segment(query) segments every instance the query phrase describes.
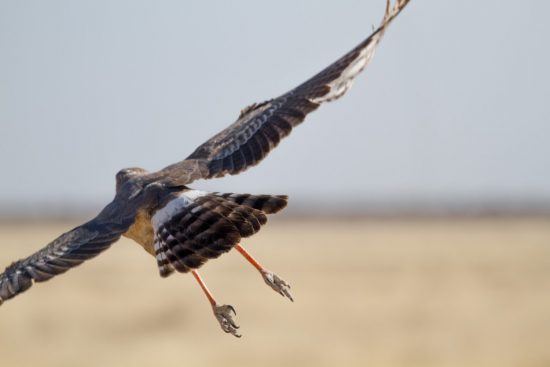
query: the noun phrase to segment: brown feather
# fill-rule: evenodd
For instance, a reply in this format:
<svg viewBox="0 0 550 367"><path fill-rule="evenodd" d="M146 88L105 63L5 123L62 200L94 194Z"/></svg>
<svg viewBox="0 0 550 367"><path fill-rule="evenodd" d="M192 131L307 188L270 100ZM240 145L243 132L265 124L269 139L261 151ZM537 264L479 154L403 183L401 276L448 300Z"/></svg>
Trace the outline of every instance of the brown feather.
<svg viewBox="0 0 550 367"><path fill-rule="evenodd" d="M198 268L211 259L216 258L230 250L241 241L242 237L248 237L258 232L262 226L267 223L267 214L281 210L287 204L287 196L281 196L240 194L226 194L212 193L197 198L190 204L182 208L157 229L154 240L155 253L161 276L167 276L174 271L185 272Z"/></svg>

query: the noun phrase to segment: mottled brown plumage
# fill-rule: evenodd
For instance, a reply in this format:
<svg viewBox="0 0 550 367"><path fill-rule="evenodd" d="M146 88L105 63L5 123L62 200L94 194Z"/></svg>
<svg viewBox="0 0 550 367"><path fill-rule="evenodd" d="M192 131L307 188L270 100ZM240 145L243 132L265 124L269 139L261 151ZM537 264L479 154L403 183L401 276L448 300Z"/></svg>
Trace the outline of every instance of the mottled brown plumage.
<svg viewBox="0 0 550 367"><path fill-rule="evenodd" d="M287 203L287 196L205 193L187 187L192 181L237 174L258 163L310 113L324 103L341 97L349 88L353 80L369 62L388 25L407 4L410 0L397 0L392 7L389 2L382 23L366 40L315 76L281 96L262 103L252 105L242 110L236 122L201 145L186 159L151 174L140 167L121 170L116 177L116 194L114 199L92 220L64 234L33 255L13 263L0 275L0 304L30 288L33 283L47 280L97 255L108 248L123 235L136 241L148 252L156 257L161 275L165 276L175 271L185 272L196 269L209 260L217 257L237 245L241 238L254 235L267 220L266 214L272 214L282 209ZM283 295L290 297L287 291L288 284L273 274L266 271L242 249L238 247L260 271L269 285ZM235 326L226 308L215 311L217 317L225 331L235 334Z"/></svg>

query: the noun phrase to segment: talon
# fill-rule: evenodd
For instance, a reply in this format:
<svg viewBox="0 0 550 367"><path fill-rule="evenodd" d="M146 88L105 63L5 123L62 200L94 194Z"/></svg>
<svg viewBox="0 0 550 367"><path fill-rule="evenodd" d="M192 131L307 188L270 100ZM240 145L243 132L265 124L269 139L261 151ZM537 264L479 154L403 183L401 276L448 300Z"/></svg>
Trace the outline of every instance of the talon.
<svg viewBox="0 0 550 367"><path fill-rule="evenodd" d="M237 333L238 326L233 319L233 317L230 312L232 312L236 317L236 312L233 306L229 305L225 305L219 306L215 305L217 306L213 306L214 315L220 324L220 326L224 332L229 333L240 339L241 335Z"/></svg>
<svg viewBox="0 0 550 367"><path fill-rule="evenodd" d="M293 302L293 298L290 292L290 286L287 282L280 278L275 274L269 271L262 271L261 273L264 280L266 284L267 284L274 290L282 296L287 298Z"/></svg>

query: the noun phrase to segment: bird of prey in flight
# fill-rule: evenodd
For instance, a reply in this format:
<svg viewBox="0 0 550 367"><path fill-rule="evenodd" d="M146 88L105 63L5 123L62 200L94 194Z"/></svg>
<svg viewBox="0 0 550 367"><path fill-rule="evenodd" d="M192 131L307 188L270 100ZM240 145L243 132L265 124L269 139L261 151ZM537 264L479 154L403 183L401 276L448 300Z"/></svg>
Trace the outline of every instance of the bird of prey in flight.
<svg viewBox="0 0 550 367"><path fill-rule="evenodd" d="M340 98L350 87L355 77L366 67L389 24L411 0L397 0L393 5L387 0L385 13L381 23L368 38L316 75L290 91L276 98L249 106L241 111L237 121L201 145L186 159L155 172L149 172L141 168L125 168L116 174L116 196L95 218L62 235L42 249L28 257L12 263L0 276L0 304L27 290L36 282L43 282L74 267L106 250L122 236L133 239L156 259L160 275L166 277L176 272L193 274L208 298L216 318L224 332L238 336L238 327L233 319L234 309L228 305L219 305L202 280L197 270L209 260L214 259L234 248L246 258L260 273L264 280L273 290L292 300L288 283L261 265L240 244L242 238L255 234L267 222L267 215L278 212L287 205L287 195L271 195L230 194L202 191L188 187L193 181L237 174L259 163L271 150L312 112L322 104Z"/></svg>

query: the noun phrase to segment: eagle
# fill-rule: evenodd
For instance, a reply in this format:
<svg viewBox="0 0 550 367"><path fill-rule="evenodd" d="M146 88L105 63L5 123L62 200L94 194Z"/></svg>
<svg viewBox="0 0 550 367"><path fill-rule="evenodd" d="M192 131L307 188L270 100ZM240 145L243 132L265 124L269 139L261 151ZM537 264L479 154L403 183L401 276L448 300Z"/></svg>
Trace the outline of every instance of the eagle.
<svg viewBox="0 0 550 367"><path fill-rule="evenodd" d="M293 301L288 283L261 265L241 244L241 240L258 232L267 221L267 216L278 212L287 206L288 197L284 195L258 195L201 191L188 186L195 180L216 178L228 175L235 175L257 164L310 113L314 111L322 104L340 98L350 88L355 78L369 63L389 24L403 10L410 0L387 1L383 21L364 41L313 77L281 96L244 108L235 122L201 145L185 159L155 172L149 172L142 168L125 168L116 173L116 193L114 199L93 219L65 233L29 257L13 262L0 276L0 304L27 290L36 282L44 282L103 252L123 236L134 240L156 259L160 275L166 277L175 273L192 273L208 298L215 316L223 331L238 337L238 326L234 321L235 310L231 305L219 305L199 274L198 269L208 261L234 249L244 256L259 272L266 283L279 294Z"/></svg>

